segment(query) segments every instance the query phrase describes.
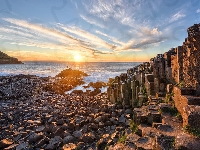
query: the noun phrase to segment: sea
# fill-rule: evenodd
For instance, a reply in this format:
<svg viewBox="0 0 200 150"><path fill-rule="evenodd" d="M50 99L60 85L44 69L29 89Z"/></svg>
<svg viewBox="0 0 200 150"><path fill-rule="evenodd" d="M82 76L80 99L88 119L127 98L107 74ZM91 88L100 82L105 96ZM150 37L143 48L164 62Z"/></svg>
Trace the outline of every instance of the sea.
<svg viewBox="0 0 200 150"><path fill-rule="evenodd" d="M67 68L71 68L73 69L80 70L88 74L90 76L85 77L84 80L86 84L78 86L73 89L80 90L80 89L84 91L83 86L86 85L91 82L98 82L96 81L108 82L109 78L114 78L114 77L119 75L122 73L126 73L129 68L134 68L132 67L136 66L142 62L23 62L23 64L1 64L0 67L0 76L13 75L23 74L28 75L36 75L42 77L47 77L49 76L54 77L63 70ZM104 92L108 89L106 87L100 90L100 91ZM66 95L72 92L72 89L71 91L66 91ZM92 89L90 88L90 90L94 90Z"/></svg>

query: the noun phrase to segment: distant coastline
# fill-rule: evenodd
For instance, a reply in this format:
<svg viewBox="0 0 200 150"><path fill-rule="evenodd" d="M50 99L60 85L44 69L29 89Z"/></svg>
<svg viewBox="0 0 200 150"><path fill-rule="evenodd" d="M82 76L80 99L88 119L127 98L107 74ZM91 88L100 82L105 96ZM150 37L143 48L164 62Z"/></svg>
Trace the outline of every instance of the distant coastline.
<svg viewBox="0 0 200 150"><path fill-rule="evenodd" d="M0 64L24 64L16 58L9 56L6 54L0 51Z"/></svg>

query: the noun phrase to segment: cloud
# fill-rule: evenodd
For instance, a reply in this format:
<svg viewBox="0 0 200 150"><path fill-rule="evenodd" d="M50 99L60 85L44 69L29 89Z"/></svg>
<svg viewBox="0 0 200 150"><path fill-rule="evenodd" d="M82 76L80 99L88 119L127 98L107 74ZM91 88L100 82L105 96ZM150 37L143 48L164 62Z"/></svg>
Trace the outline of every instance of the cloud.
<svg viewBox="0 0 200 150"><path fill-rule="evenodd" d="M162 32L158 28L154 28L150 29L146 27L147 28L140 28L141 36L136 40L135 38L131 39L127 42L122 42L111 36L107 34L97 30L94 32L104 37L109 38L106 41L95 35L75 26L66 26L62 24L56 24L56 28L49 28L39 25L27 22L27 21L9 18L4 18L5 21L13 25L6 28L0 27L2 39L6 39L11 44L28 46L49 49L54 49L60 51L64 50L71 55L74 53L80 53L83 55L87 55L87 57L92 57L100 55L116 53L123 51L140 51L153 45L161 42L165 40L166 38L162 36ZM16 34L10 34L14 32ZM26 32L21 32L24 30ZM110 41L111 43L107 42Z"/></svg>
<svg viewBox="0 0 200 150"><path fill-rule="evenodd" d="M119 51L131 51L129 50L134 51L140 51L156 44L158 44L166 40L167 39L169 38L166 36L162 36L162 35L160 36L152 36L145 39L136 41L132 40L131 40L127 43L120 47L118 47L114 50L118 52Z"/></svg>
<svg viewBox="0 0 200 150"><path fill-rule="evenodd" d="M112 44L108 43L105 41L92 34L77 27L66 27L60 24L56 26L57 28L58 29L52 28L48 28L41 25L36 24L27 22L27 21L9 18L4 18L3 20L11 24L13 24L12 25L4 27L0 27L0 34L2 39L6 39L10 44L14 44L28 46L43 48L50 49L60 50L64 50L69 53L71 52L88 53L91 57L95 52L95 56L97 54L104 54L107 52L102 52L95 48L99 48L99 47L107 49L112 50L114 46Z"/></svg>
<svg viewBox="0 0 200 150"><path fill-rule="evenodd" d="M200 13L200 9L198 9L197 8L196 13Z"/></svg>
<svg viewBox="0 0 200 150"><path fill-rule="evenodd" d="M73 42L78 43L78 40L74 39L71 37L58 31L54 29L50 29L42 26L40 25L32 24L26 21L22 20L15 19L9 18L5 18L2 20L4 20L10 23L17 25L21 27L23 27L27 29L30 29L45 35L48 36L53 36L54 38L58 38L62 40L63 38L66 42L70 42L68 43Z"/></svg>
<svg viewBox="0 0 200 150"><path fill-rule="evenodd" d="M10 33L20 36L30 37L28 38L33 37L33 35L26 33L25 33L21 31L16 31L16 30L3 27L0 27L0 31L2 34L2 32L6 33Z"/></svg>
<svg viewBox="0 0 200 150"><path fill-rule="evenodd" d="M171 23L180 19L186 16L185 14L180 11L178 12L171 17L169 21Z"/></svg>
<svg viewBox="0 0 200 150"><path fill-rule="evenodd" d="M162 3L157 0L154 4L153 2L137 0L133 1L127 0L121 0L117 1L113 0L107 1L93 0L88 1L82 1L84 7L88 17L87 20L92 19L93 21L92 23L98 26L98 23L106 25L104 31L109 31L105 33L98 30L94 31L108 41L116 45L113 48L114 52L127 51L140 51L160 43L170 38L163 35L167 34L158 29L159 23L156 26L156 22L152 22L152 18L154 20L158 17L156 14L159 10ZM108 34L114 27L120 28L122 32L121 36L120 41L115 37L109 36ZM184 13L180 11L172 16L170 22L175 21L184 17L186 17ZM112 35L116 35L119 37L119 33L115 33Z"/></svg>
<svg viewBox="0 0 200 150"><path fill-rule="evenodd" d="M105 48L112 49L113 45L112 45L108 43L96 36L77 27L73 26L74 27L70 26L67 26L67 27L60 24L58 24L60 28L61 28L70 33L74 34L79 37L81 37L84 41L88 41L87 42L92 44L93 45L97 45L95 46L100 47L104 46Z"/></svg>
<svg viewBox="0 0 200 150"><path fill-rule="evenodd" d="M135 20L134 18L135 12L133 12L138 10L138 6L132 6L132 2L128 0L123 1L121 0L116 1L114 0L107 1L95 0L91 0L89 1L82 1L82 3L85 9L87 16L83 15L80 15L82 19L86 20L85 21L100 27L103 28L107 28L108 26L119 25L123 25L132 27L132 24L133 26Z"/></svg>
<svg viewBox="0 0 200 150"><path fill-rule="evenodd" d="M91 16L89 17L85 15L81 14L80 17L87 22L93 25L103 28L105 28L105 26L106 25L102 24L102 22L95 19Z"/></svg>
<svg viewBox="0 0 200 150"><path fill-rule="evenodd" d="M122 45L126 44L122 42L113 37L109 36L108 35L97 30L95 32L98 34L103 36L109 38L110 41L116 44L121 45Z"/></svg>
<svg viewBox="0 0 200 150"><path fill-rule="evenodd" d="M138 32L138 36L140 37L144 37L148 36L149 38L149 36L153 37L162 35L162 32L157 28L155 28L151 29L147 27L143 27L138 30L141 32Z"/></svg>

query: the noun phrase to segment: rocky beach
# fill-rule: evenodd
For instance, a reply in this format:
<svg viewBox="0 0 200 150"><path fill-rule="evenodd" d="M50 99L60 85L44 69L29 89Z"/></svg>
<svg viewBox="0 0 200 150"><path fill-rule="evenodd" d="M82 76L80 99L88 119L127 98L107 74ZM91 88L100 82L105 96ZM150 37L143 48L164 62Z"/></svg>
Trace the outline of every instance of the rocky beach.
<svg viewBox="0 0 200 150"><path fill-rule="evenodd" d="M69 94L65 95L46 90L45 85L52 84L57 81L50 78L44 78L28 75L19 75L17 76L8 76L0 78L0 99L1 97L0 106L1 115L0 116L1 120L0 131L0 137L1 141L0 145L1 149L66 149L66 147L85 149L100 147L105 147L108 143L112 144L117 142L118 138L129 124L132 114L131 109L123 109L120 105L112 104L107 98L106 92L91 96L86 93L78 94Z"/></svg>
<svg viewBox="0 0 200 150"><path fill-rule="evenodd" d="M108 83L100 82L91 82L83 88L93 87L95 91L87 90L74 90L75 87L85 84L83 79L89 75L79 70L74 70L67 68L54 77L41 77L34 75L12 75L0 77L0 149L9 150L38 150L42 149L47 150L146 150L198 150L200 146L200 113L200 78L199 74L200 24L196 24L188 28L188 36L182 46L171 49L163 54L159 54L153 58L148 62L144 62L127 70L127 72L108 80ZM108 86L107 92L101 92L100 88ZM69 95L65 92L70 90L73 90Z"/></svg>

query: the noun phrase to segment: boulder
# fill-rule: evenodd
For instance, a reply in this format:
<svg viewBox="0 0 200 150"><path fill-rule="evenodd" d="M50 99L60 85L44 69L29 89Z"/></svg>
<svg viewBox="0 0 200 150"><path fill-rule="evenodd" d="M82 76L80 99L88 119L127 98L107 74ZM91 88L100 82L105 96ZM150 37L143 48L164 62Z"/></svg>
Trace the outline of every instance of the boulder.
<svg viewBox="0 0 200 150"><path fill-rule="evenodd" d="M156 149L161 149L165 150L170 149L175 149L174 146L175 141L175 137L171 136L167 136L162 134L158 135L156 135L156 141L155 145Z"/></svg>
<svg viewBox="0 0 200 150"><path fill-rule="evenodd" d="M9 139L4 139L0 141L0 149L2 149L9 146L13 144L13 141Z"/></svg>
<svg viewBox="0 0 200 150"><path fill-rule="evenodd" d="M62 141L62 138L58 136L54 136L56 137L50 139L49 143L46 147L45 149L49 150L53 150L56 149L57 146L58 148Z"/></svg>
<svg viewBox="0 0 200 150"><path fill-rule="evenodd" d="M63 143L64 144L66 144L71 143L75 141L75 138L73 136L69 135L65 137L64 136Z"/></svg>
<svg viewBox="0 0 200 150"><path fill-rule="evenodd" d="M35 143L42 139L43 138L43 134L41 133L36 134L38 133L32 133L27 139L29 143Z"/></svg>
<svg viewBox="0 0 200 150"><path fill-rule="evenodd" d="M65 144L62 148L62 150L76 150L77 148L77 146L75 144L71 143L67 144Z"/></svg>
<svg viewBox="0 0 200 150"><path fill-rule="evenodd" d="M124 123L125 125L126 119L124 114L122 114L119 118L119 120L118 118L119 123Z"/></svg>
<svg viewBox="0 0 200 150"><path fill-rule="evenodd" d="M82 137L83 142L87 143L91 143L92 142L96 139L95 135L91 132L84 134Z"/></svg>
<svg viewBox="0 0 200 150"><path fill-rule="evenodd" d="M23 142L19 144L16 148L16 150L20 150L27 149L29 145L27 142Z"/></svg>
<svg viewBox="0 0 200 150"><path fill-rule="evenodd" d="M64 137L64 133L65 133L63 129L62 128L58 128L54 133L54 136L60 136L62 139Z"/></svg>
<svg viewBox="0 0 200 150"><path fill-rule="evenodd" d="M75 131L74 130L73 135L75 138L79 138L84 134L80 131Z"/></svg>

